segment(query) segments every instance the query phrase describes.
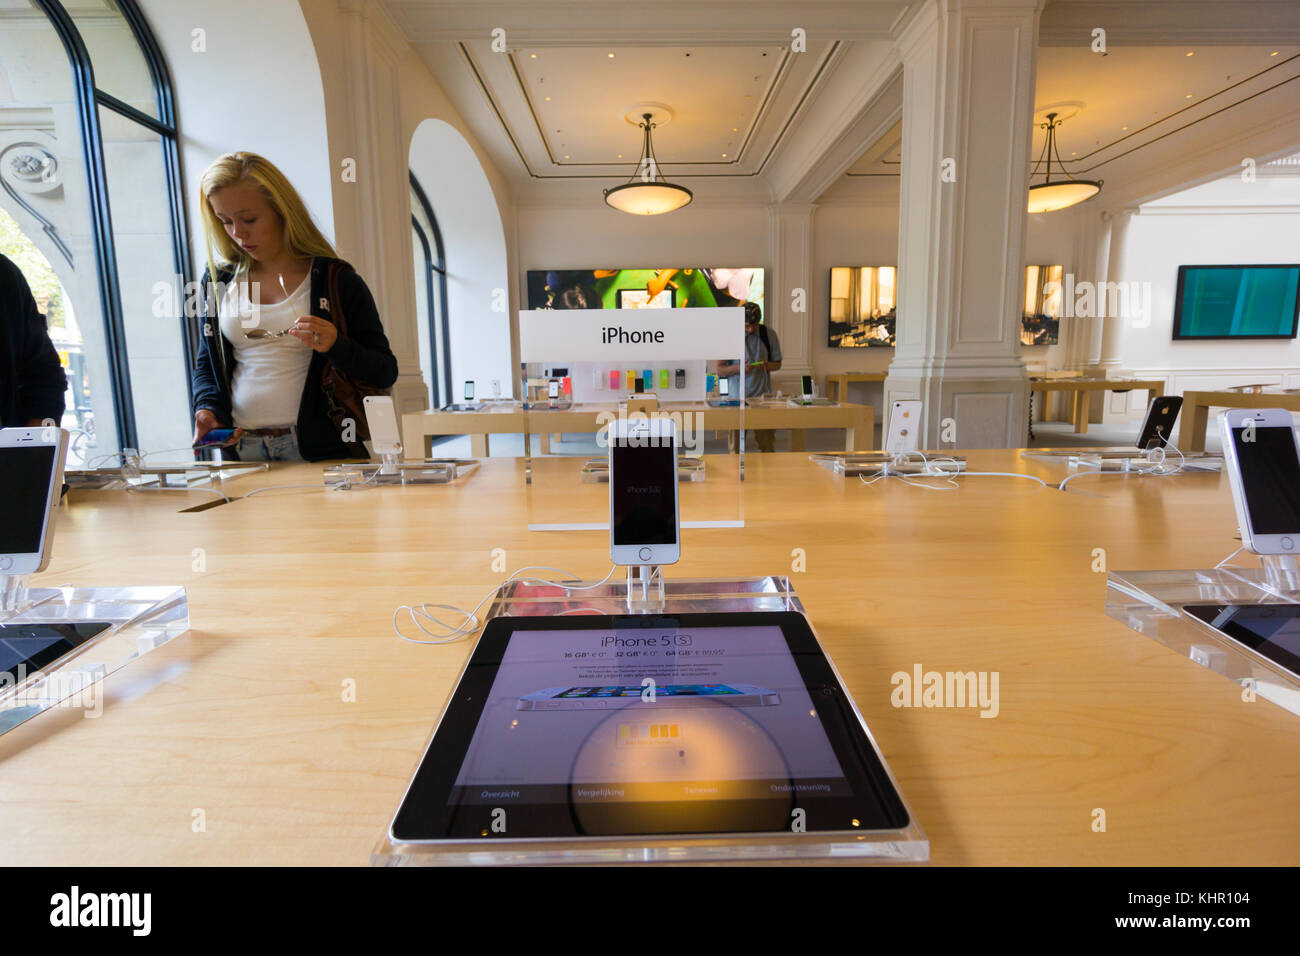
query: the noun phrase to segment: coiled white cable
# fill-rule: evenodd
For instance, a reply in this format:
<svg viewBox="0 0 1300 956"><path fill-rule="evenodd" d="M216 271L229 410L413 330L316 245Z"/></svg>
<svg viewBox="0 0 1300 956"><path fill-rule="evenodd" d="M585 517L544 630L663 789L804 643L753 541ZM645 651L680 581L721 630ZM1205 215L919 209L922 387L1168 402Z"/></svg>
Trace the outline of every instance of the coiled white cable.
<svg viewBox="0 0 1300 956"><path fill-rule="evenodd" d="M517 570L490 591L469 613L453 605L424 603L417 605L400 605L394 610L392 620L394 631L399 638L407 642L424 645L437 645L450 643L475 633L484 625L478 616L479 610L503 588L513 581L558 587L567 591L591 590L607 583L619 567L615 564L601 581L588 585L573 585L537 578L519 578L524 572L538 570L554 571L567 575L571 574L564 569L548 566L529 566ZM403 611L407 612L413 625L423 634L432 639L426 640L410 637L403 633L398 621L398 615ZM447 610L463 616L462 622L454 626L437 618L429 609ZM427 629L422 621L432 623L443 629L441 632L433 632Z"/></svg>

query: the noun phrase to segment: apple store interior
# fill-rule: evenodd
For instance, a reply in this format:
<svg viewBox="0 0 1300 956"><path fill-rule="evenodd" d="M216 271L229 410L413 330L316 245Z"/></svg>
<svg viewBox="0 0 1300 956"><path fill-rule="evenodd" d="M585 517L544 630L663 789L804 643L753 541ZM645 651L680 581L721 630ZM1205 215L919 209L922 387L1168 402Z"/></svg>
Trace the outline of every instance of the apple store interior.
<svg viewBox="0 0 1300 956"><path fill-rule="evenodd" d="M1300 762L1300 451L1300 4L1275 0L588 0L0 0L0 499L0 821L5 865L455 865L707 862L1169 867L1300 864L1300 778L1270 771Z"/></svg>

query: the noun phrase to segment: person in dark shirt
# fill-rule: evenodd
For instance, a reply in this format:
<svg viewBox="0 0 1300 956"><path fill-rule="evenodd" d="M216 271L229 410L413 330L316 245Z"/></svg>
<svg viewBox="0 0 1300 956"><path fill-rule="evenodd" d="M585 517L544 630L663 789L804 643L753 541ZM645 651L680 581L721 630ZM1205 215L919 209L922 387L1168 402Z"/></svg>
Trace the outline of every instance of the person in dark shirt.
<svg viewBox="0 0 1300 956"><path fill-rule="evenodd" d="M60 425L65 407L66 376L48 332L45 316L40 313L27 281L14 262L0 254L0 427L37 427L47 421Z"/></svg>

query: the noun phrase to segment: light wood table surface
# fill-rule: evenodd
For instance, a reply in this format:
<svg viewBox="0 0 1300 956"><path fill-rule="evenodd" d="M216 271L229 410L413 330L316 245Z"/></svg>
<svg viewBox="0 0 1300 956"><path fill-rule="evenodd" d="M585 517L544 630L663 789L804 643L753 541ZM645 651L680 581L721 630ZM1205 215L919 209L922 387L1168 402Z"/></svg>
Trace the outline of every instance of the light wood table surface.
<svg viewBox="0 0 1300 956"><path fill-rule="evenodd" d="M1158 397L1164 394L1165 382L1160 380L1086 379L1088 378L1072 378L1030 379L1030 392L1052 393L1060 391L1071 392L1071 419L1076 433L1086 433L1088 425L1089 402L1082 399L1086 393L1097 391L1120 391L1143 390L1149 391L1151 398Z"/></svg>
<svg viewBox="0 0 1300 956"><path fill-rule="evenodd" d="M798 454L754 454L745 472L745 529L685 530L682 562L668 571L682 578L790 574L815 628L867 720L942 864L1300 864L1300 719L1266 701L1242 702L1240 687L1104 615L1105 575L1091 570L1099 547L1111 569L1207 568L1237 548L1232 500L1221 473L1145 479L1112 475L1079 479L1066 494L1014 479L964 477L959 491L927 491L890 478L870 486L836 476ZM405 788L471 644L417 646L394 638L390 621L396 605L428 601L471 607L505 575L491 569L493 548L505 548L507 568L554 564L595 581L609 570L605 532L530 533L518 459L491 459L457 485L273 491L192 514L178 510L208 497L197 493L74 492L62 511L52 565L36 584L185 585L193 630L106 679L104 714L90 720L73 711L47 712L0 738L0 862L7 864L366 864ZM1000 714L987 720L974 709L894 709L891 674L925 669L999 672ZM967 453L972 470L1025 471L1060 480L1065 469L1008 451ZM229 490L321 481L320 465L288 465L230 483ZM533 469L578 467L572 459L543 459ZM794 548L805 549L807 571L790 573ZM1106 810L1106 833L1091 830L1095 807ZM346 682L354 682L356 702L344 702Z"/></svg>
<svg viewBox="0 0 1300 956"><path fill-rule="evenodd" d="M1204 451L1208 424L1209 411L1213 407L1255 409L1268 408L1280 408L1300 413L1300 393L1243 392L1231 391L1184 391L1179 432L1178 447L1186 451Z"/></svg>
<svg viewBox="0 0 1300 956"><path fill-rule="evenodd" d="M617 406L583 405L565 409L505 407L492 408L479 412L450 412L434 410L409 413L402 417L403 447L408 458L429 457L432 435L470 434L473 457L488 456L488 434L525 433L541 435L540 453L548 454L551 434L597 432ZM874 442L874 408L845 402L831 405L792 406L782 400L766 404L749 404L744 409L745 429L791 429L793 450L800 451L805 447L805 431L810 428L842 429L845 434L844 450L851 451L869 447ZM737 429L739 418L739 406L713 406L702 403L660 403L661 413L698 416L699 427L705 430Z"/></svg>
<svg viewBox="0 0 1300 956"><path fill-rule="evenodd" d="M853 383L867 383L884 382L887 378L887 373L883 372L874 373L856 372L828 374L825 379L826 396L838 401L846 400L848 396L848 384Z"/></svg>

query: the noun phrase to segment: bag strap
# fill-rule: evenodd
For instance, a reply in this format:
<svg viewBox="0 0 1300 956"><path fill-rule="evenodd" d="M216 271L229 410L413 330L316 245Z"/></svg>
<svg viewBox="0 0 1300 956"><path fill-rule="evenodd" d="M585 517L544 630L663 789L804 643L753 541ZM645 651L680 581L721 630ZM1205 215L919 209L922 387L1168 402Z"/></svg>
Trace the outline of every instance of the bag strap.
<svg viewBox="0 0 1300 956"><path fill-rule="evenodd" d="M767 351L768 356L767 360L771 361L771 347L767 327L760 322L757 326L758 334L760 340Z"/></svg>

